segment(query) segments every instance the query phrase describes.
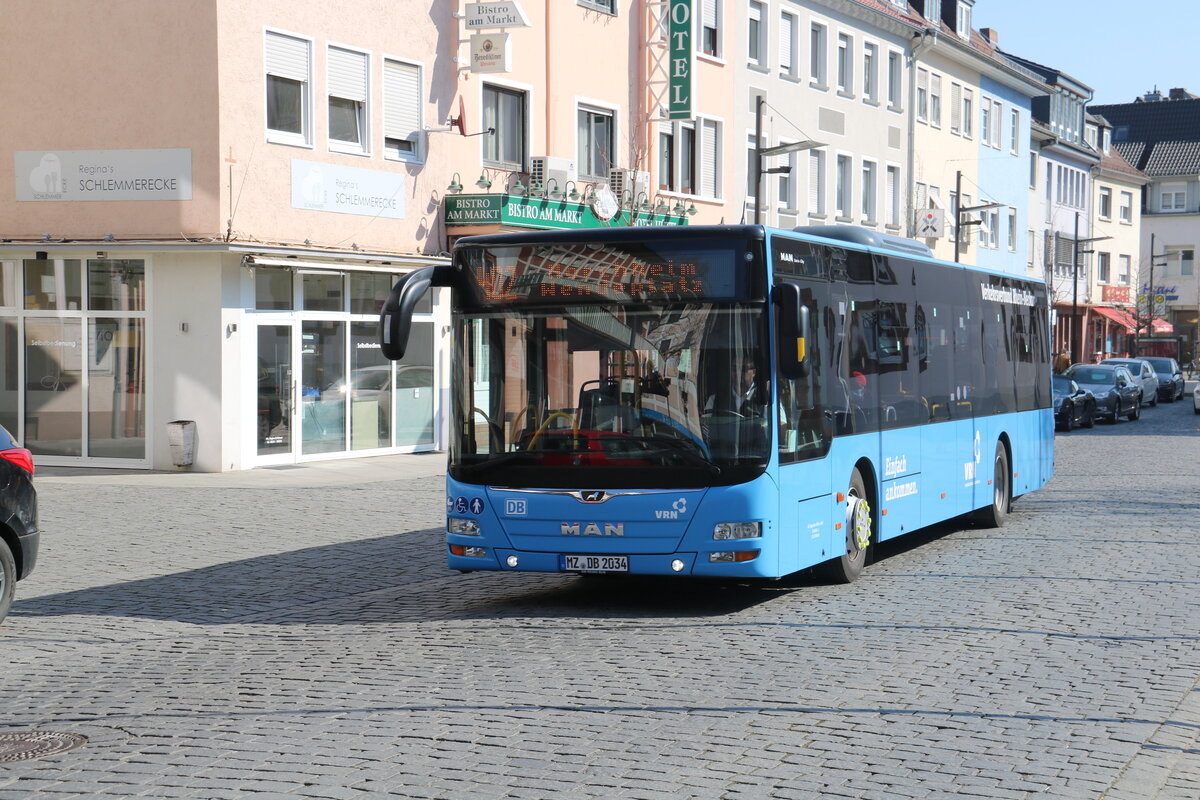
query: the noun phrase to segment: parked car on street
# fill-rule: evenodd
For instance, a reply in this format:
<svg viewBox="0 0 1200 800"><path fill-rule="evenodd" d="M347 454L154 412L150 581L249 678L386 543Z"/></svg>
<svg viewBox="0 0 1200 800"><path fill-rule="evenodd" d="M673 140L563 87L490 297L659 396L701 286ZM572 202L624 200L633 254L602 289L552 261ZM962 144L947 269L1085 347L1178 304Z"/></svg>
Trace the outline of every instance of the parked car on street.
<svg viewBox="0 0 1200 800"><path fill-rule="evenodd" d="M39 537L36 492L33 485L34 465L30 451L19 446L8 431L0 426L0 499L0 622L4 619L13 601L16 582L28 576L34 567L38 551Z"/></svg>
<svg viewBox="0 0 1200 800"><path fill-rule="evenodd" d="M1103 364L1097 365L1075 364L1064 373L1065 377L1072 379L1082 388L1092 392L1096 401L1095 416L1117 423L1123 415L1132 421L1140 418L1141 398L1141 388L1125 366L1113 364Z"/></svg>
<svg viewBox="0 0 1200 800"><path fill-rule="evenodd" d="M1159 399L1172 402L1183 398L1185 391L1185 383L1181 367L1174 358L1166 357L1146 356L1142 358L1151 365L1159 381L1158 394Z"/></svg>
<svg viewBox="0 0 1200 800"><path fill-rule="evenodd" d="M1060 375L1052 375L1053 404L1056 427L1065 431L1070 431L1076 426L1093 427L1096 410L1096 398L1091 392L1082 388L1073 379Z"/></svg>
<svg viewBox="0 0 1200 800"><path fill-rule="evenodd" d="M1146 359L1138 358L1108 358L1099 363L1104 364L1112 364L1126 367L1136 382L1141 386L1141 401L1153 407L1157 405L1159 398L1159 381L1154 369Z"/></svg>

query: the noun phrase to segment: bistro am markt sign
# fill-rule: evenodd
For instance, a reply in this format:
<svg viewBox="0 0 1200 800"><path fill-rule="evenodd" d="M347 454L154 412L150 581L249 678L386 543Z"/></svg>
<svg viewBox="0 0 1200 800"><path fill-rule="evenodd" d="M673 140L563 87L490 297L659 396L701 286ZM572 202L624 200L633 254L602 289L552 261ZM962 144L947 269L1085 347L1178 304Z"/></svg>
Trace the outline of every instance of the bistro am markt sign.
<svg viewBox="0 0 1200 800"><path fill-rule="evenodd" d="M500 2L481 2L467 3L465 11L466 27L470 30L515 27L530 27L530 23L523 9L517 0L507 0Z"/></svg>
<svg viewBox="0 0 1200 800"><path fill-rule="evenodd" d="M547 229L582 229L629 226L638 227L656 227L687 224L686 216L653 213L623 209L615 216L605 222L596 216L590 205L566 201L532 198L503 194L479 194L475 195L452 195L446 197L445 222L448 227L503 225Z"/></svg>

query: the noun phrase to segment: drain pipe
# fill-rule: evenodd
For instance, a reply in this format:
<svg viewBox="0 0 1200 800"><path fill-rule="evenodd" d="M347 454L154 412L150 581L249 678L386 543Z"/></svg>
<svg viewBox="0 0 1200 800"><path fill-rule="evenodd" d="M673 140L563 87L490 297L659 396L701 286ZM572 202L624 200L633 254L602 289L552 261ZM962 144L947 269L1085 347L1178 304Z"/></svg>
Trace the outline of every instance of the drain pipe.
<svg viewBox="0 0 1200 800"><path fill-rule="evenodd" d="M916 119L917 65L918 55L924 50L937 44L937 31L927 27L913 35L910 70L910 89L908 125L907 167L908 171L907 190L907 206L910 210L906 227L908 239L915 237L915 132Z"/></svg>

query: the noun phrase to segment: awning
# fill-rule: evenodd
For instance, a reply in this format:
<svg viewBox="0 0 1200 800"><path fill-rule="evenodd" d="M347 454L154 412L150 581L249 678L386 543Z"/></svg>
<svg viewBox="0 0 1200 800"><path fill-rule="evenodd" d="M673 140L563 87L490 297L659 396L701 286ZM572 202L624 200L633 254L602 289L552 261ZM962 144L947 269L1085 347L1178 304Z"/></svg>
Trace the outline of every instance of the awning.
<svg viewBox="0 0 1200 800"><path fill-rule="evenodd" d="M1151 325L1153 333L1172 333L1174 329L1172 324L1160 318L1156 318L1152 320Z"/></svg>
<svg viewBox="0 0 1200 800"><path fill-rule="evenodd" d="M1094 306L1093 310L1103 316L1124 327L1127 333L1132 333L1136 326L1136 322L1130 314L1122 309L1114 307Z"/></svg>

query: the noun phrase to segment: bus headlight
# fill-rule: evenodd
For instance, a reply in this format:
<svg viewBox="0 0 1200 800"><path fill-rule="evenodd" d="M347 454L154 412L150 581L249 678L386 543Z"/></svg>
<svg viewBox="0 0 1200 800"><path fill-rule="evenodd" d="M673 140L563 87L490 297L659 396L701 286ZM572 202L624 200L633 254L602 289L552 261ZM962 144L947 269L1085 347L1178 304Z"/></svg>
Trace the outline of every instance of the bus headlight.
<svg viewBox="0 0 1200 800"><path fill-rule="evenodd" d="M468 546L453 544L448 547L450 551L454 556L459 556L475 558L482 558L487 557L487 552L486 548L480 547Z"/></svg>
<svg viewBox="0 0 1200 800"><path fill-rule="evenodd" d="M476 536L480 535L480 529L478 520L469 518L447 518L447 531L452 534Z"/></svg>
<svg viewBox="0 0 1200 800"><path fill-rule="evenodd" d="M715 525L713 537L716 540L731 540L757 538L761 536L761 522L735 522L733 523L719 523Z"/></svg>

